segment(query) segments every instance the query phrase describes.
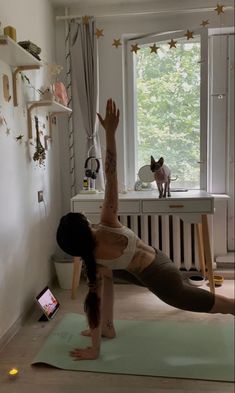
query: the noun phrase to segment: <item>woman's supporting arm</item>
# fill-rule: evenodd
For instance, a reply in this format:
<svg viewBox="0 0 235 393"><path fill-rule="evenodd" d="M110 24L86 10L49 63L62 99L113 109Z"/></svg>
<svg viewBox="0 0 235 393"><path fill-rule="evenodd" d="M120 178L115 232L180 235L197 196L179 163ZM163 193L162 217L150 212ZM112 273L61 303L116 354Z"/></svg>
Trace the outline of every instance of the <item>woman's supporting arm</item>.
<svg viewBox="0 0 235 393"><path fill-rule="evenodd" d="M103 287L101 309L101 327L102 325L101 334L102 337L110 338L115 338L116 334L114 326L114 320L113 309L114 297L113 278L113 274L111 270L106 267L99 266L98 269L99 273L101 273L103 278ZM82 331L80 335L91 337L91 329L89 328Z"/></svg>
<svg viewBox="0 0 235 393"><path fill-rule="evenodd" d="M93 360L98 358L100 353L101 338L102 324L102 313L101 311L101 316L99 324L96 328L91 328L89 329L91 338L91 345L90 347L82 348L76 348L70 352L70 354L74 359L75 360ZM100 307L102 311L103 293L103 280L102 275L99 274L97 278L98 286L96 290L97 295L99 296L101 300L100 303Z"/></svg>

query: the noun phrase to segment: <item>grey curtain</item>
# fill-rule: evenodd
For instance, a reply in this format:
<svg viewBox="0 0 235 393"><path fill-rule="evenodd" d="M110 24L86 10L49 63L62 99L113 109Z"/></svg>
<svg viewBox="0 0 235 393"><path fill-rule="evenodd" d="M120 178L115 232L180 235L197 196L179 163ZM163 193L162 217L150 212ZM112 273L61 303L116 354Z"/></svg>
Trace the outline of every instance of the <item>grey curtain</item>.
<svg viewBox="0 0 235 393"><path fill-rule="evenodd" d="M96 113L99 112L99 93L98 70L98 56L97 39L95 35L96 28L94 18L90 17L88 23L84 24L82 19L78 19L70 21L70 45L72 76L72 85L74 94L77 98L79 108L80 116L77 120L80 122L79 127L80 131L85 133L86 138L85 149L85 160L89 155L99 159L100 163L100 170L97 175L96 184L96 189L100 190L104 190L104 182L100 142L98 132L98 119ZM76 153L76 145L75 147L75 155ZM82 161L80 165L84 165Z"/></svg>

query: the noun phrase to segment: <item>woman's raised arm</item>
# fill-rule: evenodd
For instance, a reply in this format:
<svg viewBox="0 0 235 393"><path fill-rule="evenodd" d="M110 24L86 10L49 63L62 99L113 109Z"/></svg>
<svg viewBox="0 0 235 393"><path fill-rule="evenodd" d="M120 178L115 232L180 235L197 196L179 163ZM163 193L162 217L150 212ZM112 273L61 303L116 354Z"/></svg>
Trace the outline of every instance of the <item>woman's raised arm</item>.
<svg viewBox="0 0 235 393"><path fill-rule="evenodd" d="M117 111L115 103L112 99L108 99L107 101L105 118L103 119L101 115L97 114L101 124L105 130L106 140L105 172L106 183L105 184L105 191L104 202L102 207L101 216L101 223L115 227L122 226L118 220L118 192L117 169L117 163L116 144L115 133L118 126L119 120L119 108Z"/></svg>

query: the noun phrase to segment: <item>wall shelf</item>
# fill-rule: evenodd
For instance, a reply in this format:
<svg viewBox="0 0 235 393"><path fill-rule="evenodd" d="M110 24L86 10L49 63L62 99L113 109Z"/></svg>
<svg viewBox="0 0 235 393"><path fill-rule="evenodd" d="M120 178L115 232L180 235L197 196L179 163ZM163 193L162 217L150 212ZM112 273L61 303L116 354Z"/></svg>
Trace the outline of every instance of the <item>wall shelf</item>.
<svg viewBox="0 0 235 393"><path fill-rule="evenodd" d="M0 60L8 64L12 67L25 66L32 66L30 65L38 66L38 69L41 65L41 62L37 59L8 36L0 35Z"/></svg>
<svg viewBox="0 0 235 393"><path fill-rule="evenodd" d="M42 63L37 59L8 36L0 36L0 60L15 68L13 75L13 100L14 106L18 106L17 93L17 89L16 85L17 83L17 77L18 73L22 71L29 70L39 69Z"/></svg>
<svg viewBox="0 0 235 393"><path fill-rule="evenodd" d="M39 69L42 65L41 62L32 55L13 40L9 37L5 35L0 35L0 60L8 64L9 66L14 67L13 76L13 98L14 106L18 106L17 93L17 76L20 71ZM28 103L27 113L28 115L28 135L30 140L32 137L32 111L36 108L40 108L45 111L49 114L49 136L51 136L52 122L52 117L56 115L65 115L70 113L73 111L71 109L53 100L40 100L38 101L33 101Z"/></svg>
<svg viewBox="0 0 235 393"><path fill-rule="evenodd" d="M30 140L32 137L32 111L36 108L40 108L45 111L49 114L49 136L51 136L51 120L53 116L58 115L67 115L71 113L72 111L70 108L65 106L61 104L56 101L50 100L41 100L37 101L33 101L28 103L27 116L28 114L28 136Z"/></svg>

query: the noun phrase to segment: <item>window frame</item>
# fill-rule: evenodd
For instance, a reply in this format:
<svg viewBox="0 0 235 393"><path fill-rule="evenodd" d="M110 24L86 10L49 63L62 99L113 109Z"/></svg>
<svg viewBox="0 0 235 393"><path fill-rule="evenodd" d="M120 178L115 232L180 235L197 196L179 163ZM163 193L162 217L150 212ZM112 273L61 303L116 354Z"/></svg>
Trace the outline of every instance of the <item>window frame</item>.
<svg viewBox="0 0 235 393"><path fill-rule="evenodd" d="M135 82L135 56L139 56L131 51L131 45L138 43L138 45L147 44L173 39L184 38L185 30L178 30L176 31L155 33L142 36L138 36L126 38L124 43L125 63L125 77L124 82L125 86L124 93L125 110L124 129L126 152L126 159L125 176L126 182L129 188L133 188L135 182L137 178L136 167L137 138L136 127L137 123L136 118L136 90L134 80ZM208 180L208 172L207 168L208 156L208 29L204 28L194 29L194 35L199 35L201 44L201 66L200 107L200 160L197 164L200 165L200 189L207 190Z"/></svg>

